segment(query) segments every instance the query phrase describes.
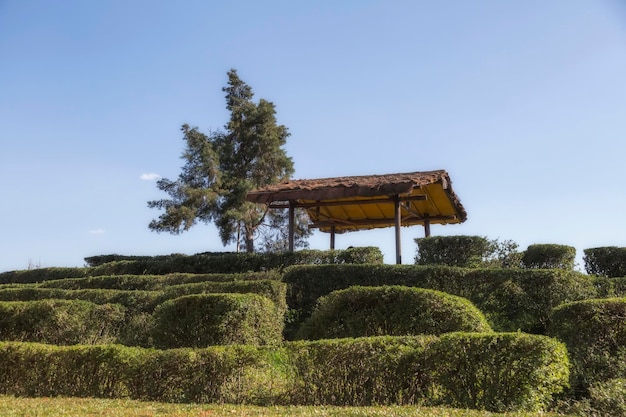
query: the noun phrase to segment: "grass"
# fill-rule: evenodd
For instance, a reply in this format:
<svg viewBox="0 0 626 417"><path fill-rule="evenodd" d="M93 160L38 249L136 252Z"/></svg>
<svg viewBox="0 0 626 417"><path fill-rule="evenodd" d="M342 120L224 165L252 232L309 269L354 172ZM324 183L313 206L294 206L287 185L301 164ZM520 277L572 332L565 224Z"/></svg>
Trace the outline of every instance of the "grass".
<svg viewBox="0 0 626 417"><path fill-rule="evenodd" d="M76 417L80 416L135 417L217 417L225 416L258 417L276 417L289 416L312 417L329 416L367 417L371 416L382 417L386 416L401 417L405 416L434 417L496 417L500 416L513 417L556 417L558 414L522 412L518 413L493 413L481 411L452 409L446 408L383 406L369 407L332 407L328 406L310 407L258 407L252 406L173 404L124 400L69 398L20 398L9 396L0 396L0 413L2 417Z"/></svg>

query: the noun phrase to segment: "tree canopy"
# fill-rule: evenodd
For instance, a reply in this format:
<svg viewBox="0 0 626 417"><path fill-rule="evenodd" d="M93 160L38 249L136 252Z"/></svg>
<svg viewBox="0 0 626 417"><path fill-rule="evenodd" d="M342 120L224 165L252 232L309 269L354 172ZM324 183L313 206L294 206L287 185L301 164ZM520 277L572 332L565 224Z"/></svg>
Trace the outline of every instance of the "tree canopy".
<svg viewBox="0 0 626 417"><path fill-rule="evenodd" d="M223 244L245 242L246 250L251 253L254 249L254 239L262 226L271 224L272 228L283 226L286 218L278 213L269 213L267 208L246 201L245 196L251 190L289 179L294 171L293 162L283 148L290 134L285 126L277 123L274 103L261 99L255 104L252 88L240 79L235 68L228 71L228 85L222 89L226 94L226 107L230 113L230 119L222 130L205 134L185 123L181 128L186 146L181 158L186 161L176 182L165 178L157 181L157 187L168 194L170 198L147 202L149 207L165 210L162 214L148 225L151 230L177 234L187 230L198 222L214 222ZM265 232L265 249L275 249L283 246L274 240L282 239L282 233ZM311 234L306 228L298 227L301 237ZM306 240L298 239L299 246L306 246ZM300 221L306 221L299 215Z"/></svg>

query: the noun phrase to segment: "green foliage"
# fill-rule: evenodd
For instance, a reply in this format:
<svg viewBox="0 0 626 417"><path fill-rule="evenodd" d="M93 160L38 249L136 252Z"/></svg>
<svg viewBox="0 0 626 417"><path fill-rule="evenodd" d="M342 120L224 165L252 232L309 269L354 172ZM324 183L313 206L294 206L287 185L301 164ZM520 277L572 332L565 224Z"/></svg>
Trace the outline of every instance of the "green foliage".
<svg viewBox="0 0 626 417"><path fill-rule="evenodd" d="M46 281L38 285L39 288L57 288L70 290L85 289L107 289L152 291L165 289L172 286L195 283L208 282L230 282L264 280L275 280L279 281L282 277L276 270L262 272L239 273L231 274L203 274L175 273L163 275L124 275L98 276L83 278L75 278Z"/></svg>
<svg viewBox="0 0 626 417"><path fill-rule="evenodd" d="M291 320L286 331L286 337L291 338L301 322L310 316L317 299L334 291L357 285L370 286L399 285L432 289L466 298L482 311L493 328L498 331L512 331L519 330L540 334L544 333L553 308L564 302L596 297L598 290L594 278L575 271L553 270L530 270L486 268L482 269L439 266L401 265L345 265L294 266L287 269L283 280L288 284L287 302L290 309Z"/></svg>
<svg viewBox="0 0 626 417"><path fill-rule="evenodd" d="M153 313L154 326L153 331L153 339L156 347L165 349L183 347L204 347L213 345L244 344L254 345L275 344L282 340L283 319L275 314L276 307L268 298L255 294L195 294L169 300L158 306Z"/></svg>
<svg viewBox="0 0 626 417"><path fill-rule="evenodd" d="M626 372L626 314L626 298L586 300L564 304L555 308L552 317L552 322L548 333L565 343L569 351L572 364L572 387L577 394L584 394L592 384L598 382L613 378L626 378Z"/></svg>
<svg viewBox="0 0 626 417"><path fill-rule="evenodd" d="M0 273L0 284L21 283L19 284L30 283L35 283L50 280L68 278L83 277L87 275L87 268L56 268L41 268L28 270L12 271L4 272Z"/></svg>
<svg viewBox="0 0 626 417"><path fill-rule="evenodd" d="M529 246L524 253L522 259L522 263L523 267L531 269L563 269L570 270L574 268L575 264L576 248L571 246L554 244L534 244Z"/></svg>
<svg viewBox="0 0 626 417"><path fill-rule="evenodd" d="M123 323L125 310L122 306L111 304L98 305L88 302L76 300L47 300L38 301L8 302L0 302L0 341L27 341L61 345L109 343L117 340L119 330Z"/></svg>
<svg viewBox="0 0 626 417"><path fill-rule="evenodd" d="M617 378L592 384L589 391L591 411L586 414L600 417L626 417L626 379L622 378Z"/></svg>
<svg viewBox="0 0 626 417"><path fill-rule="evenodd" d="M418 246L418 251L415 259L415 263L421 265L442 265L464 267L473 267L480 266L490 246L488 239L480 236L437 236L435 237L417 238L415 240Z"/></svg>
<svg viewBox="0 0 626 417"><path fill-rule="evenodd" d="M294 342L286 345L299 376L298 403L315 404L367 405L372 404L432 404L499 411L508 410L536 410L544 408L554 394L560 392L567 385L568 371L567 353L563 345L547 337L522 334L487 334L451 333L438 338L433 336L407 337L387 337L325 340L314 342Z"/></svg>
<svg viewBox="0 0 626 417"><path fill-rule="evenodd" d="M187 125L182 127L186 148L182 157L186 161L176 182L163 178L156 183L159 189L169 194L170 198L148 202L149 207L164 210L158 220L153 220L149 226L153 231L177 233L187 230L198 221L207 222L213 221L218 229L222 243L239 242L239 236L244 236L247 252L252 252L255 233L270 214L267 208L246 201L246 194L253 189L277 183L288 178L294 171L293 162L284 149L289 132L285 126L277 124L274 104L263 99L254 104L252 89L240 79L236 71L232 68L228 73L228 86L222 89L226 94L226 107L230 113L230 119L223 130L206 135ZM311 234L308 229L303 228L299 231L305 235Z"/></svg>
<svg viewBox="0 0 626 417"><path fill-rule="evenodd" d="M318 304L312 315L301 327L298 338L309 339L317 339L393 335L397 336L427 334L437 335L448 332L461 331L487 332L492 331L483 314L466 299L437 291L398 286L368 287L355 286L344 290L335 291L319 299Z"/></svg>
<svg viewBox="0 0 626 417"><path fill-rule="evenodd" d="M553 395L560 392L567 386L569 373L567 352L564 345L549 337L515 333L482 334L458 333L444 335L432 343L428 351L426 363L430 365L437 396L442 404L460 408L475 408L496 411L527 410L540 410L545 408L551 400Z"/></svg>
<svg viewBox="0 0 626 417"><path fill-rule="evenodd" d="M133 260L128 257L121 256L112 262L100 264L95 260L94 267L85 274L90 276L111 275L159 275L175 273L192 273L196 274L219 273L223 274L242 273L253 271L267 271L273 269L282 269L290 265L309 264L366 263L383 263L383 255L378 247L358 247L344 250L301 250L293 252L253 253L208 252L191 255L174 254L165 256L143 257ZM107 255L103 259L110 259Z"/></svg>
<svg viewBox="0 0 626 417"><path fill-rule="evenodd" d="M563 346L550 338L520 334L473 334L453 333L438 338L434 336L361 338L287 343L281 346L262 347L235 345L193 349L156 350L124 347L119 345L93 346L56 346L26 343L0 343L0 394L20 396L57 396L123 398L167 402L331 405L413 404L457 406L498 410L533 410L542 408L553 394L559 393L567 381L567 360ZM467 386L467 381L476 381L476 389Z"/></svg>
<svg viewBox="0 0 626 417"><path fill-rule="evenodd" d="M435 336L420 336L418 337L378 337L351 339L333 339L310 342L292 342L285 345L297 376L296 385L289 402L294 404L360 406L375 404L423 404L427 403L431 379L425 363L426 349L435 340Z"/></svg>
<svg viewBox="0 0 626 417"><path fill-rule="evenodd" d="M585 249L583 259L585 264L585 268L588 274L607 277L611 278L616 277L626 277L626 248L613 246L609 247L602 247Z"/></svg>

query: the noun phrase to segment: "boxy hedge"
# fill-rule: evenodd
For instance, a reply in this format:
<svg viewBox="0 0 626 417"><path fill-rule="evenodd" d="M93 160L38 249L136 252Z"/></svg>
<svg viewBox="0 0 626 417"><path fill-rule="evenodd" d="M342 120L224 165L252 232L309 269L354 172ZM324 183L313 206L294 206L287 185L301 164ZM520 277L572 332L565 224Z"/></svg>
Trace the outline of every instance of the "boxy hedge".
<svg viewBox="0 0 626 417"><path fill-rule="evenodd" d="M101 272L107 272L106 275L119 274L164 274L176 272L195 273L236 273L274 269L281 269L290 265L309 264L321 264L366 263L383 264L383 255L378 247L358 247L344 250L303 250L291 252L248 253L209 252L192 255L173 254L171 255L150 257L133 257L117 255L108 255L84 258L87 263Z"/></svg>
<svg viewBox="0 0 626 417"><path fill-rule="evenodd" d="M467 298L483 312L494 329L498 331L522 331L540 334L544 333L553 308L565 302L596 297L598 291L594 278L575 271L555 270L478 269L441 266L398 265L323 265L319 266L295 266L287 269L283 279L288 285L287 300L292 320L288 325L287 337L292 337L296 328L310 315L318 298L334 291L356 285L371 286L399 285L432 289Z"/></svg>
<svg viewBox="0 0 626 417"><path fill-rule="evenodd" d="M575 267L576 248L568 245L548 244L534 244L528 246L522 257L521 261L523 267L531 269L565 269L570 270Z"/></svg>
<svg viewBox="0 0 626 417"><path fill-rule="evenodd" d="M37 342L60 345L85 344L89 345L116 342L125 317L125 310L122 306L114 304L99 305L85 301L73 300L53 300L30 301L0 302L0 341L22 341Z"/></svg>
<svg viewBox="0 0 626 417"><path fill-rule="evenodd" d="M165 349L183 347L205 347L213 345L246 344L251 345L277 344L282 341L283 319L276 316L276 306L268 298L254 294L195 294L169 300L157 306L152 316L154 323L152 334L155 347Z"/></svg>
<svg viewBox="0 0 626 417"><path fill-rule="evenodd" d="M612 278L617 277L626 277L626 247L619 247L612 246L608 247L601 247L585 249L583 258L585 265L585 269L588 274Z"/></svg>
<svg viewBox="0 0 626 417"><path fill-rule="evenodd" d="M81 278L76 278L60 279L41 282L38 286L44 288L58 288L71 290L80 289L108 289L131 290L143 290L150 291L161 290L169 286L203 282L222 282L268 280L281 280L282 275L274 270L269 271L229 274L203 274L175 273L163 275L121 275L97 276Z"/></svg>
<svg viewBox="0 0 626 417"><path fill-rule="evenodd" d="M440 405L498 411L542 409L567 384L568 364L564 346L552 338L518 333L504 334L451 333L444 336L386 337L293 342L273 347L258 347L238 345L193 349L153 350L112 345L63 347L25 343L0 343L0 394L23 396L67 396L123 398L169 402L274 404L337 405L407 404Z"/></svg>
<svg viewBox="0 0 626 417"><path fill-rule="evenodd" d="M587 300L563 304L555 308L552 317L552 321L548 333L565 343L569 351L572 364L572 387L578 395L585 394L592 384L615 378L626 378L626 298L612 298Z"/></svg>
<svg viewBox="0 0 626 417"><path fill-rule="evenodd" d="M368 287L354 286L347 289L335 291L319 299L318 304L312 314L299 330L297 339L321 339L391 335L397 336L426 334L437 335L444 333L459 331L488 332L491 328L482 313L466 299L433 290L399 286Z"/></svg>

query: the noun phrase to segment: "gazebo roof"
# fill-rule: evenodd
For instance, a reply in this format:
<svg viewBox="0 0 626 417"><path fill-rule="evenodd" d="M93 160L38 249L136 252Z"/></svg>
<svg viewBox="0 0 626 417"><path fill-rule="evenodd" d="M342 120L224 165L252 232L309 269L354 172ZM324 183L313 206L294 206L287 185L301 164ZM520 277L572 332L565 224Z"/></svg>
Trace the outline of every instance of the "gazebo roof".
<svg viewBox="0 0 626 417"><path fill-rule="evenodd" d="M311 227L318 228L322 231L339 233L351 231L394 226L397 220L396 215L397 201L400 208L400 222L402 226L459 223L466 221L467 214L458 197L453 191L448 173L444 170L378 175L338 177L334 178L297 180L289 181L254 190L247 194L247 201L265 204L277 208L298 207L306 209L312 222Z"/></svg>

